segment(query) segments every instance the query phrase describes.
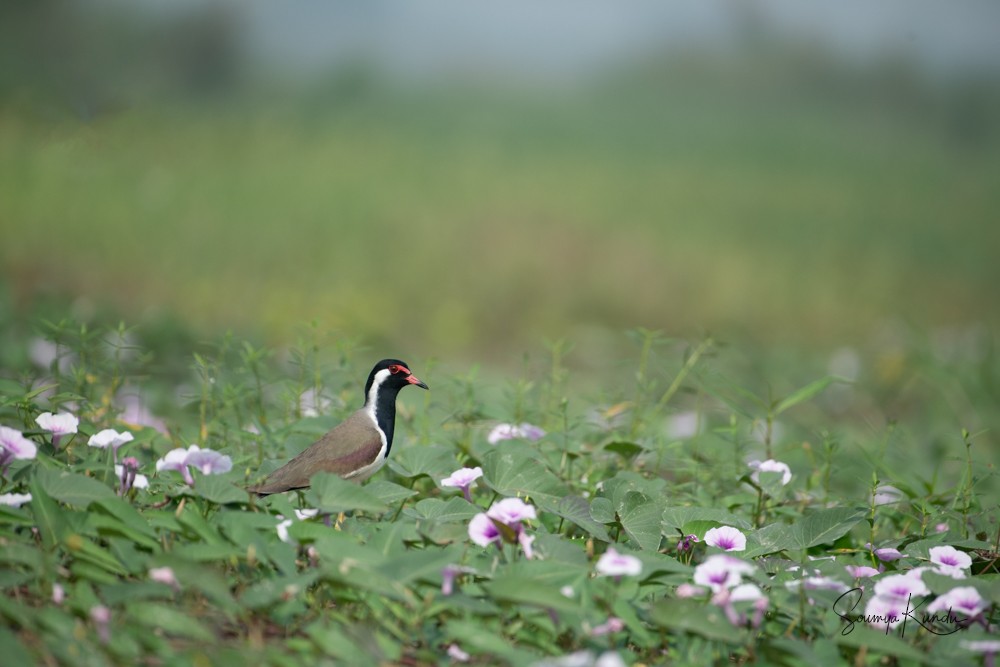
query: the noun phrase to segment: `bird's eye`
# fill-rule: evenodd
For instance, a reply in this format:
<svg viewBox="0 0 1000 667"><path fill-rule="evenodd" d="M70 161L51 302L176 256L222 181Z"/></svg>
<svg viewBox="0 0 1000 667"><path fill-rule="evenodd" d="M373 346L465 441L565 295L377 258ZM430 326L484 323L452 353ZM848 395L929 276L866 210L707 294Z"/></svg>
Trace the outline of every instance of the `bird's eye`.
<svg viewBox="0 0 1000 667"><path fill-rule="evenodd" d="M397 374L401 372L402 370L401 366L393 364L395 365L389 365L388 370L389 370L391 374Z"/></svg>

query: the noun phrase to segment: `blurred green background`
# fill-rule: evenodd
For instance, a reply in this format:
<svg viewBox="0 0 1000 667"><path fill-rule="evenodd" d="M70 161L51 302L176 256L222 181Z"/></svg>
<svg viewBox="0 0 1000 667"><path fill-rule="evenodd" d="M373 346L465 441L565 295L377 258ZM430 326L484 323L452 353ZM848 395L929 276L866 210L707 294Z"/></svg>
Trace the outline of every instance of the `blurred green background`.
<svg viewBox="0 0 1000 667"><path fill-rule="evenodd" d="M307 321L399 356L511 364L544 339L574 339L581 354L602 355L628 327L643 326L690 338L704 332L820 351L861 344L898 323L953 341L998 325L1000 170L1000 13L995 2L848 4L808 9L789 2L551 3L507 5L306 2L278 9L268 3L104 2L16 2L0 7L0 293L16 312L37 312L47 300L74 299L77 317L106 307L134 322L169 314L205 331L233 328L281 344Z"/></svg>

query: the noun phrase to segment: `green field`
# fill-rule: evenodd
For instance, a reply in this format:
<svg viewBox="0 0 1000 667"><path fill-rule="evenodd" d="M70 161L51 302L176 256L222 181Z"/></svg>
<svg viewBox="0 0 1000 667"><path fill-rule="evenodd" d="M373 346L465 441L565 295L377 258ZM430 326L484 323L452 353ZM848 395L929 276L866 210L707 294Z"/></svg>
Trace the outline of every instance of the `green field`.
<svg viewBox="0 0 1000 667"><path fill-rule="evenodd" d="M991 89L932 89L889 72L854 81L817 67L800 71L757 65L740 72L707 65L693 72L665 67L558 95L463 88L397 89L362 75L333 80L323 92L279 102L251 95L218 101L132 105L83 122L51 108L12 104L0 112L0 215L2 276L19 309L50 293L80 295L91 305L116 307L135 321L166 311L211 331L232 327L286 343L302 321L419 355L510 365L544 338L584 339L641 325L691 337L705 330L816 349L865 344L889 322L927 331L997 324L996 300L1000 155Z"/></svg>

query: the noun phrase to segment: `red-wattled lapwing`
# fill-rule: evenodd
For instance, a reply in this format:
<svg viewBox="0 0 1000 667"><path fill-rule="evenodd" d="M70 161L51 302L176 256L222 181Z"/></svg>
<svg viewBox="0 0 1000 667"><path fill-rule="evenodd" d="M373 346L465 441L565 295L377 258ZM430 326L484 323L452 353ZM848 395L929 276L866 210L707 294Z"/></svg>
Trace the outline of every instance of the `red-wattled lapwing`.
<svg viewBox="0 0 1000 667"><path fill-rule="evenodd" d="M263 483L250 489L260 495L266 495L310 487L310 477L319 472L335 473L345 479L360 482L374 474L386 461L393 439L397 394L405 386L414 385L428 390L427 385L414 376L404 362L394 359L384 359L374 366L366 382L364 406L331 430L285 465L271 473Z"/></svg>

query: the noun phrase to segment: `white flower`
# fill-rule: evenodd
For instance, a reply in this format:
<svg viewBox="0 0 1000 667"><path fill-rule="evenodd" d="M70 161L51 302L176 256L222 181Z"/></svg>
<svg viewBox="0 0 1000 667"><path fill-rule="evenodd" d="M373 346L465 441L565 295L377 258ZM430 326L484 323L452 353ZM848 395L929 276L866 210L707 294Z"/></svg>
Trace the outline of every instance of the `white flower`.
<svg viewBox="0 0 1000 667"><path fill-rule="evenodd" d="M776 472L782 475L781 481L782 485L786 485L791 481L792 474L788 465L782 462L771 459L762 462L754 460L748 462L748 466L755 471L750 475L754 482L759 484L760 472Z"/></svg>
<svg viewBox="0 0 1000 667"><path fill-rule="evenodd" d="M879 485L875 490L872 501L875 506L879 506L893 504L899 502L904 498L904 493L897 488L889 485Z"/></svg>
<svg viewBox="0 0 1000 667"><path fill-rule="evenodd" d="M754 566L740 559L724 554L717 554L707 557L705 561L695 568L693 579L696 584L709 587L713 592L734 587L742 583L742 574L752 574L755 570Z"/></svg>
<svg viewBox="0 0 1000 667"><path fill-rule="evenodd" d="M932 614L942 611L958 611L971 618L976 617L985 610L988 606L976 588L970 586L953 588L933 601L927 608L927 612Z"/></svg>
<svg viewBox="0 0 1000 667"><path fill-rule="evenodd" d="M458 645L453 643L447 648L447 655L454 660L458 662L468 662L470 659L470 655L459 647Z"/></svg>
<svg viewBox="0 0 1000 667"><path fill-rule="evenodd" d="M971 568L972 560L970 556L966 553L956 549L954 547L945 545L931 548L929 550L930 561L942 568L956 568L962 570Z"/></svg>
<svg viewBox="0 0 1000 667"><path fill-rule="evenodd" d="M37 447L34 442L24 437L22 433L15 429L3 426L0 426L0 465L11 459L31 459L36 457L37 453Z"/></svg>
<svg viewBox="0 0 1000 667"><path fill-rule="evenodd" d="M746 536L736 528L727 526L723 526L709 529L705 535L704 540L707 545L719 548L725 551L744 551L746 548Z"/></svg>
<svg viewBox="0 0 1000 667"><path fill-rule="evenodd" d="M111 447L116 450L122 445L133 440L133 435L127 431L120 433L112 429L103 429L89 438L88 445L92 447L104 448Z"/></svg>
<svg viewBox="0 0 1000 667"><path fill-rule="evenodd" d="M892 596L903 599L907 599L912 596L922 596L927 595L931 592L919 577L900 574L891 574L883 577L874 583L874 592L879 596Z"/></svg>
<svg viewBox="0 0 1000 667"><path fill-rule="evenodd" d="M147 476L137 473L132 484L135 488L148 489L149 485L149 481ZM123 466L119 464L114 466L115 474L119 479L123 476L124 472Z"/></svg>
<svg viewBox="0 0 1000 667"><path fill-rule="evenodd" d="M152 581L165 584L174 588L178 588L179 584L173 571L170 567L165 566L158 568L151 568L148 573L150 578Z"/></svg>
<svg viewBox="0 0 1000 667"><path fill-rule="evenodd" d="M36 423L43 429L50 432L54 435L59 435L76 434L79 423L78 418L69 413L61 412L54 415L50 412L45 412L36 417Z"/></svg>
<svg viewBox="0 0 1000 667"><path fill-rule="evenodd" d="M318 515L319 511L318 509L310 508L305 509L295 509L294 512L298 520L303 520L307 519L312 518Z"/></svg>
<svg viewBox="0 0 1000 667"><path fill-rule="evenodd" d="M293 519L283 519L285 520L280 520L276 527L277 532L279 539L283 542L288 543L292 542L287 529L293 524ZM278 519L281 519L280 514Z"/></svg>
<svg viewBox="0 0 1000 667"><path fill-rule="evenodd" d="M534 507L525 503L518 498L506 498L493 504L487 512L487 516L491 518L513 527L516 523L526 520L537 519Z"/></svg>
<svg viewBox="0 0 1000 667"><path fill-rule="evenodd" d="M865 608L865 618L869 625L883 631L893 629L903 621L904 615L909 608L909 602L907 598L901 598L894 596L887 596L877 595L870 599Z"/></svg>
<svg viewBox="0 0 1000 667"><path fill-rule="evenodd" d="M5 494L0 495L0 505L3 505L17 508L23 504L32 501L32 494L5 493Z"/></svg>
<svg viewBox="0 0 1000 667"><path fill-rule="evenodd" d="M605 553L598 560L595 567L598 574L609 576L636 576L640 574L642 570L642 562L637 557L625 554L620 554L613 548L609 547Z"/></svg>
<svg viewBox="0 0 1000 667"><path fill-rule="evenodd" d="M228 472L232 469L232 461L230 457L209 449L204 449L192 444L188 449L178 448L170 451L156 463L156 470L175 470L181 472L187 484L193 486L194 480L189 469L189 465L197 468L204 474L222 474Z"/></svg>
<svg viewBox="0 0 1000 667"><path fill-rule="evenodd" d="M455 487L464 489L469 487L474 481L483 476L483 472L481 467L470 468L464 467L452 473L449 477L442 479L440 483L442 487Z"/></svg>
<svg viewBox="0 0 1000 667"><path fill-rule="evenodd" d="M545 431L541 428L528 423L515 424L501 423L494 427L488 435L487 439L490 444L495 444L501 441L511 439L522 439L537 440L545 435Z"/></svg>

